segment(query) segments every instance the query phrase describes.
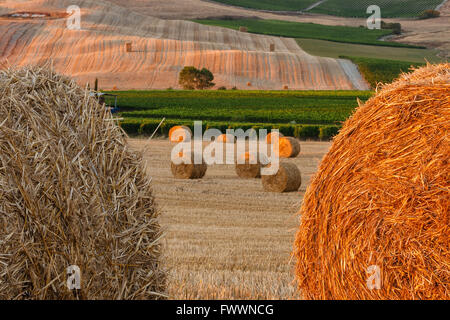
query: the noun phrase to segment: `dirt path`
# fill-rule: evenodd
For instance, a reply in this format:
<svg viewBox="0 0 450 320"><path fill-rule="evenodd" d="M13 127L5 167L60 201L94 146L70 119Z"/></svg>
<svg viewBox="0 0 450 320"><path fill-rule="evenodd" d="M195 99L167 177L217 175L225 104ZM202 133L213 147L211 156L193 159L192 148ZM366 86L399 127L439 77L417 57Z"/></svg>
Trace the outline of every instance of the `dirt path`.
<svg viewBox="0 0 450 320"><path fill-rule="evenodd" d="M172 298L179 299L273 299L291 299L296 297L290 257L294 235L298 226L298 212L306 187L317 168L319 162L330 146L329 142L302 142L302 152L298 158L287 160L296 164L301 169L303 182L299 192L283 194L275 194L263 192L260 179L242 180L237 177L233 166L209 166L206 177L201 180L177 180L172 177L170 170L170 158L171 144L166 140L153 140L149 145L149 150L145 155L149 167L148 171L152 178L154 194L162 211L162 223L167 232L167 266L171 269L170 282L170 293ZM148 142L140 139L130 139L129 143L134 150L142 150Z"/></svg>

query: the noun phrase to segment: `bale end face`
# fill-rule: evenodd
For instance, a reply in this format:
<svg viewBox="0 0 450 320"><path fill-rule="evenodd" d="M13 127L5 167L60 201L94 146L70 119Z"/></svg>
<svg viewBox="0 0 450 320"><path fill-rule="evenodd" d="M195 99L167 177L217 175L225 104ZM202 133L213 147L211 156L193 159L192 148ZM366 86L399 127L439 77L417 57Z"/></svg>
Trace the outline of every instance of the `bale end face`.
<svg viewBox="0 0 450 320"><path fill-rule="evenodd" d="M273 132L269 132L271 133L267 134L266 139L266 143L268 144L272 144L272 141L273 137L278 136L278 139L285 136L280 132L277 133Z"/></svg>
<svg viewBox="0 0 450 320"><path fill-rule="evenodd" d="M169 131L169 141L174 143L189 142L191 141L192 133L191 129L189 127L185 126L173 126Z"/></svg>
<svg viewBox="0 0 450 320"><path fill-rule="evenodd" d="M300 144L298 140L292 137L281 137L279 140L279 145L278 156L281 158L294 158L298 156L301 150ZM277 149L272 151L277 152Z"/></svg>
<svg viewBox="0 0 450 320"><path fill-rule="evenodd" d="M278 193L289 192L296 192L300 188L302 180L301 177L301 172L295 164L291 163L280 162L280 166L278 172L273 175L262 175L262 184L265 191Z"/></svg>

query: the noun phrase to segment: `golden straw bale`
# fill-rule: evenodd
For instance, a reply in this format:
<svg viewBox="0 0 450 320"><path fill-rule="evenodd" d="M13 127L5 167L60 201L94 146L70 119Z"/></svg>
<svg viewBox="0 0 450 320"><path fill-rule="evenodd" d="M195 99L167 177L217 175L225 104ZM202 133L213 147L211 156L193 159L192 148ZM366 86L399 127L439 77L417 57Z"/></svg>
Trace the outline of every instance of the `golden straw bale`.
<svg viewBox="0 0 450 320"><path fill-rule="evenodd" d="M236 164L235 168L236 172L239 177L244 179L259 178L261 177L261 169L268 160L261 155L254 153L247 152L240 155Z"/></svg>
<svg viewBox="0 0 450 320"><path fill-rule="evenodd" d="M275 133L277 132L271 132L267 134L266 139L266 143L268 144L272 144L272 137L277 136L278 136L279 139L284 136L281 132Z"/></svg>
<svg viewBox="0 0 450 320"><path fill-rule="evenodd" d="M190 154L190 161L183 160L181 164L175 164L172 160L171 165L171 171L174 177L178 179L202 179L205 175L207 170L207 166L203 159L201 164L196 164L194 160L195 155L192 151ZM179 155L180 159L184 157L184 153L180 153ZM189 157L189 155L186 156Z"/></svg>
<svg viewBox="0 0 450 320"><path fill-rule="evenodd" d="M169 131L169 138L170 142L180 143L181 142L191 142L192 132L190 128L186 126L173 126Z"/></svg>
<svg viewBox="0 0 450 320"><path fill-rule="evenodd" d="M323 160L305 195L300 213L302 222L296 237L294 253L297 259L296 273L300 292L305 299L450 299L450 165L450 63L435 65L428 65L409 74L403 75L395 82L379 88L378 93L358 109L335 138L330 150Z"/></svg>
<svg viewBox="0 0 450 320"><path fill-rule="evenodd" d="M272 175L262 175L262 184L265 191L281 193L286 192L293 192L298 191L301 185L301 172L295 164L291 163L283 162L279 162L280 167L276 174Z"/></svg>
<svg viewBox="0 0 450 320"><path fill-rule="evenodd" d="M280 137L279 139L279 143L278 156L281 158L293 158L298 156L301 150L300 144L298 140L292 137ZM276 153L277 150L272 150ZM275 148L275 145L273 145L273 149Z"/></svg>
<svg viewBox="0 0 450 320"><path fill-rule="evenodd" d="M219 136L218 136L216 140L216 142L221 143L235 143L235 136L230 134L223 134Z"/></svg>
<svg viewBox="0 0 450 320"><path fill-rule="evenodd" d="M46 68L28 67L20 70L12 69L0 71L0 299L157 299L164 298L166 273L160 268L161 232L157 210L141 155L130 150L126 142L126 135L117 125L109 112L84 90L78 87L75 82ZM68 266L77 266L81 274L81 288L72 292L66 284Z"/></svg>

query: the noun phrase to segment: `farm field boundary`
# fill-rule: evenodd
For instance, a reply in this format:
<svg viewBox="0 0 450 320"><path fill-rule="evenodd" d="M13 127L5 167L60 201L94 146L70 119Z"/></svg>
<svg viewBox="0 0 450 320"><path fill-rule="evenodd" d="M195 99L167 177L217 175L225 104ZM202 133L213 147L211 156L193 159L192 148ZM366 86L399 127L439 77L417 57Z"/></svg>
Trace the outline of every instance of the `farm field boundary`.
<svg viewBox="0 0 450 320"><path fill-rule="evenodd" d="M302 139L329 139L337 133L342 124L352 113L357 106L357 99L364 101L371 97L372 91L250 91L228 90L185 91L179 90L161 90L159 91L130 91L114 92L118 97L120 111L119 116L123 118L119 125L130 135L151 135L155 130L163 117L167 119L158 131L158 135L167 135L170 128L175 125L185 125L192 128L194 121L203 121L204 129L216 128L224 132L228 129L278 129L285 135L292 136ZM107 100L108 104L113 101Z"/></svg>

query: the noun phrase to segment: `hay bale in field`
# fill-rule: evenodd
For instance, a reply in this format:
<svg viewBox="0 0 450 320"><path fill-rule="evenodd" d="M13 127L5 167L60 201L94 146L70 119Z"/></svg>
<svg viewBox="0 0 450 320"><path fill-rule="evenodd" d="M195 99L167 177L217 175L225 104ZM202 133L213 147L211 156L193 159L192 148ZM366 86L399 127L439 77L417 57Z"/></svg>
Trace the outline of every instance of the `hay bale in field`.
<svg viewBox="0 0 450 320"><path fill-rule="evenodd" d="M234 135L228 134L223 134L219 136L218 136L216 140L216 142L221 143L235 143L236 137Z"/></svg>
<svg viewBox="0 0 450 320"><path fill-rule="evenodd" d="M132 43L130 42L128 43L126 43L126 52L128 53L132 52Z"/></svg>
<svg viewBox="0 0 450 320"><path fill-rule="evenodd" d="M190 157L190 161L186 161L186 159L179 164L175 164L172 160L171 165L171 171L174 177L178 179L202 179L205 175L207 170L207 166L203 159L201 164L196 164L194 160L195 160L195 154L191 152ZM184 158L184 154L179 154L180 158ZM186 156L189 157L189 155Z"/></svg>
<svg viewBox="0 0 450 320"><path fill-rule="evenodd" d="M292 163L280 162L280 167L278 171L275 175L262 175L262 184L265 191L281 193L286 192L293 192L298 191L301 185L301 173L297 166Z"/></svg>
<svg viewBox="0 0 450 320"><path fill-rule="evenodd" d="M278 156L281 158L293 158L298 156L301 150L300 144L298 140L292 137L280 137L279 139L279 143ZM277 152L277 149L272 151ZM273 150L275 146L274 144L273 148Z"/></svg>
<svg viewBox="0 0 450 320"><path fill-rule="evenodd" d="M0 299L158 299L164 297L166 273L160 268L161 242L161 231L158 220L159 212L156 208L141 156L129 150L126 143L126 135L116 124L109 112L84 90L78 87L75 82L46 68L31 67L20 70L10 69L0 72L0 283ZM67 267L77 265L81 273L81 289L73 291L67 289Z"/></svg>
<svg viewBox="0 0 450 320"><path fill-rule="evenodd" d="M236 172L239 177L244 179L261 178L261 169L269 160L261 154L252 153L248 152L244 152L246 153L239 155L235 167Z"/></svg>
<svg viewBox="0 0 450 320"><path fill-rule="evenodd" d="M267 134L266 139L266 143L268 144L272 144L272 138L276 136L278 136L278 139L285 136L280 132L276 133L277 132L271 132Z"/></svg>
<svg viewBox="0 0 450 320"><path fill-rule="evenodd" d="M270 52L275 52L275 45L276 44L272 43L270 45L269 51L270 49Z"/></svg>
<svg viewBox="0 0 450 320"><path fill-rule="evenodd" d="M239 29L240 32L248 32L248 28L244 26L240 26Z"/></svg>
<svg viewBox="0 0 450 320"><path fill-rule="evenodd" d="M191 141L192 133L191 129L189 127L185 126L173 126L169 131L169 141L172 142L178 143L183 142L187 142Z"/></svg>
<svg viewBox="0 0 450 320"><path fill-rule="evenodd" d="M427 66L405 75L393 83L380 88L377 95L358 108L334 139L332 147L323 160L318 171L306 193L301 210L301 224L295 241L296 271L299 287L304 298L311 299L450 299L450 223L450 172L449 168L450 149L450 64Z"/></svg>

